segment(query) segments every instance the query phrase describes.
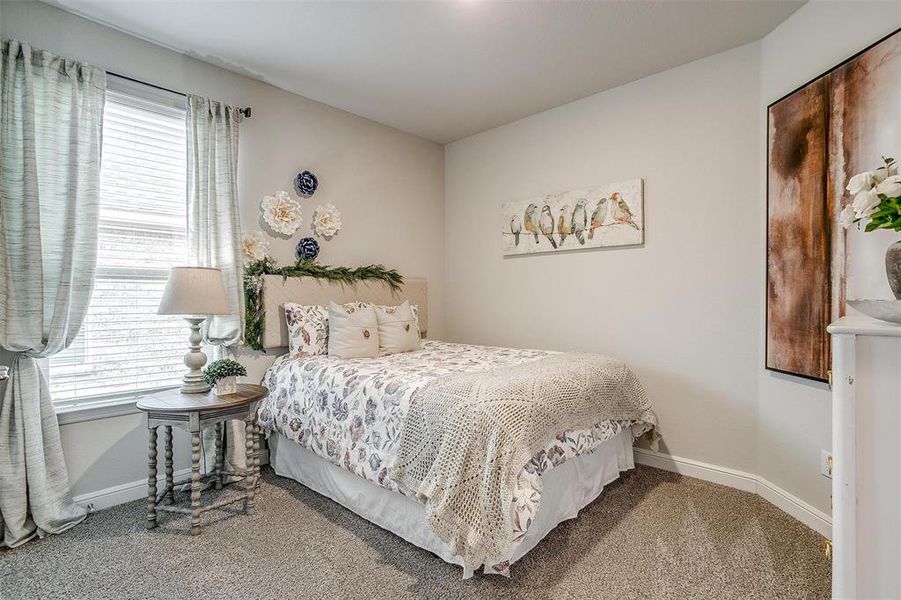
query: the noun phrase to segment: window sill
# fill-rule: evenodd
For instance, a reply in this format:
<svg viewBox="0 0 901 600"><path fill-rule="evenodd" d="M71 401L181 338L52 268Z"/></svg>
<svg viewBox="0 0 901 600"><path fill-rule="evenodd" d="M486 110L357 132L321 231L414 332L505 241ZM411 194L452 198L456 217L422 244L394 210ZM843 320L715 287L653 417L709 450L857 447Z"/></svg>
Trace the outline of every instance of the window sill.
<svg viewBox="0 0 901 600"><path fill-rule="evenodd" d="M107 402L58 407L56 411L59 426L75 423L115 417L133 414L140 412L136 407L138 396L126 399L120 399L114 402Z"/></svg>
<svg viewBox="0 0 901 600"><path fill-rule="evenodd" d="M79 404L56 406L57 421L60 426L70 424L136 414L141 412L136 406L137 401L147 395L152 394L161 390L148 390L143 392L113 399L99 399L93 402L87 401Z"/></svg>

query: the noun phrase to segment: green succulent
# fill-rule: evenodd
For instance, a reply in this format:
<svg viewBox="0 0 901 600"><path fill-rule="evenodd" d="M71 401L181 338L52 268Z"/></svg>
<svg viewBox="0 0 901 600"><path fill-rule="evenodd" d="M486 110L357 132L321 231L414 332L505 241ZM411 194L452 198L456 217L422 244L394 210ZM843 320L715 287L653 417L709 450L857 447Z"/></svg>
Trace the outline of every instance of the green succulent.
<svg viewBox="0 0 901 600"><path fill-rule="evenodd" d="M215 386L218 381L223 378L233 376L247 376L246 368L238 362L231 359L221 359L213 362L206 366L203 372L204 378L208 385Z"/></svg>

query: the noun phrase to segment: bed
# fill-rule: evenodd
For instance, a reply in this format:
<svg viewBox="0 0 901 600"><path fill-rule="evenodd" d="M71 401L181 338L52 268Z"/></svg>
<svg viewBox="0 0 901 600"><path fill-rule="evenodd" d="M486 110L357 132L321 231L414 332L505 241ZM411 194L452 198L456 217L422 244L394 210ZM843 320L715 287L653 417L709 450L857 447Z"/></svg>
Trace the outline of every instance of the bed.
<svg viewBox="0 0 901 600"><path fill-rule="evenodd" d="M427 502L393 475L411 405L432 383L463 375L533 365L557 352L456 344L424 339L421 350L373 358L359 359L281 354L262 378L271 393L259 410L260 424L269 435L270 463L277 475L289 477L330 498L368 520L451 563L460 565L466 578L483 566L485 573L508 575L510 566L525 555L560 522L574 517L625 470L634 468L632 446L634 439L651 428L651 420L605 419L583 427L553 432L517 474L509 506L509 539L502 556L493 556L490 562L473 561L460 547L428 525ZM287 301L309 304L355 301L389 304L407 300L418 306L419 328L426 333L428 320L427 287L425 280L408 279L399 293L379 284L348 287L305 278L289 279L266 275L263 284L263 300L266 317L263 346L275 350L288 346L282 306Z"/></svg>

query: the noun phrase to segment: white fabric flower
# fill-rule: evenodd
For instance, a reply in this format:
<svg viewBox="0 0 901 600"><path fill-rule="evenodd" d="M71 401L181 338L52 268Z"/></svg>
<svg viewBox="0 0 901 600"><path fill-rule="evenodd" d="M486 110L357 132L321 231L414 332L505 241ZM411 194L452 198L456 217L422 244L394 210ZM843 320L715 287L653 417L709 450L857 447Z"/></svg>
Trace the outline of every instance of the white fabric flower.
<svg viewBox="0 0 901 600"><path fill-rule="evenodd" d="M852 204L857 219L866 218L876 211L881 201L876 191L872 190L862 191L856 195Z"/></svg>
<svg viewBox="0 0 901 600"><path fill-rule="evenodd" d="M874 185L880 183L888 177L891 176L897 175L897 165L893 163L893 164L881 167L877 169L873 172Z"/></svg>
<svg viewBox="0 0 901 600"><path fill-rule="evenodd" d="M855 196L862 192L871 190L877 182L875 178L876 176L874 172L868 172L864 172L851 177L846 188L848 192Z"/></svg>
<svg viewBox="0 0 901 600"><path fill-rule="evenodd" d="M901 175L894 175L886 178L876 186L876 192L890 198L894 198L901 197Z"/></svg>
<svg viewBox="0 0 901 600"><path fill-rule="evenodd" d="M266 257L269 252L269 244L261 231L242 234L242 250L245 262L247 264L257 261Z"/></svg>
<svg viewBox="0 0 901 600"><path fill-rule="evenodd" d="M839 221L841 226L846 229L853 225L855 218L855 213L853 205L850 204L845 206L841 212L839 217Z"/></svg>
<svg viewBox="0 0 901 600"><path fill-rule="evenodd" d="M295 233L302 223L302 214L301 205L290 197L286 191L277 191L274 196L267 196L263 198L260 207L264 220L274 232L289 236Z"/></svg>
<svg viewBox="0 0 901 600"><path fill-rule="evenodd" d="M329 238L335 235L342 227L341 219L341 215L335 206L330 203L318 206L314 213L313 220L313 227L316 234L325 238Z"/></svg>

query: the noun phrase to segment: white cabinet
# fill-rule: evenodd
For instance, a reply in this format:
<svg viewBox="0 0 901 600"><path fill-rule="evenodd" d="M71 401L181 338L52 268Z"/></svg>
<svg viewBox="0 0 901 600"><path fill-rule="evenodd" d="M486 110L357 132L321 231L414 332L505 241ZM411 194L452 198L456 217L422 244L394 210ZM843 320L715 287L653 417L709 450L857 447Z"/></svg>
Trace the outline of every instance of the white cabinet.
<svg viewBox="0 0 901 600"><path fill-rule="evenodd" d="M833 598L901 598L901 454L901 327L866 317L843 317L828 327L832 337L833 367Z"/></svg>

